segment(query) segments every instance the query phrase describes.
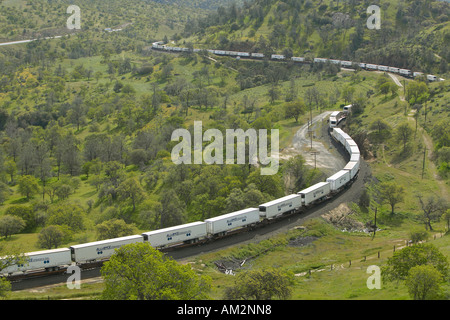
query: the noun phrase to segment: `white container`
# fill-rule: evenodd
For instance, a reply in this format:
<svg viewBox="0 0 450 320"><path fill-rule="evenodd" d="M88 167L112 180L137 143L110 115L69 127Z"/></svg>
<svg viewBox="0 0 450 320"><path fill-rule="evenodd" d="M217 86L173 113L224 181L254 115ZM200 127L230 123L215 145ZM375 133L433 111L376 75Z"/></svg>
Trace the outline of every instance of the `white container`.
<svg viewBox="0 0 450 320"><path fill-rule="evenodd" d="M346 113L346 114L351 113L352 104L351 106L351 104L343 107L343 112Z"/></svg>
<svg viewBox="0 0 450 320"><path fill-rule="evenodd" d="M360 154L358 153L354 153L356 154L351 154L350 157L350 161L353 162L359 162L360 160Z"/></svg>
<svg viewBox="0 0 450 320"><path fill-rule="evenodd" d="M50 269L68 265L72 264L71 256L71 252L69 248L63 248L59 249L40 251L25 253L24 256L25 261L23 264L11 266L0 271L0 274L12 274L18 272L23 272L31 270L42 269Z"/></svg>
<svg viewBox="0 0 450 320"><path fill-rule="evenodd" d="M350 172L347 170L341 170L325 180L330 183L330 188L332 192L338 191L341 188L350 181Z"/></svg>
<svg viewBox="0 0 450 320"><path fill-rule="evenodd" d="M349 152L351 156L352 155L356 155L360 156L360 152L358 147L356 146L351 146L350 149L351 152Z"/></svg>
<svg viewBox="0 0 450 320"><path fill-rule="evenodd" d="M332 136L340 143L345 147L345 142L347 138L350 138L342 129L338 128L334 128L332 132Z"/></svg>
<svg viewBox="0 0 450 320"><path fill-rule="evenodd" d="M141 235L144 237L144 241L149 242L152 246L156 248L178 243L195 241L201 238L206 237L207 234L206 229L206 223L200 221L182 225L156 230L144 233Z"/></svg>
<svg viewBox="0 0 450 320"><path fill-rule="evenodd" d="M400 69L399 72L401 75L407 76L411 76L411 71L407 69Z"/></svg>
<svg viewBox="0 0 450 320"><path fill-rule="evenodd" d="M358 148L358 152L359 154L359 149L357 145L354 141L354 140L350 138L345 140L345 147L348 153L351 154L352 154L352 147L354 147ZM355 150L354 148L353 150Z"/></svg>
<svg viewBox="0 0 450 320"><path fill-rule="evenodd" d="M304 62L305 60L305 58L301 57L291 57L291 60L297 62Z"/></svg>
<svg viewBox="0 0 450 320"><path fill-rule="evenodd" d="M285 56L284 55L272 54L271 57L271 59L280 60L284 60L285 58Z"/></svg>
<svg viewBox="0 0 450 320"><path fill-rule="evenodd" d="M349 171L350 173L350 179L354 179L354 178L357 174L359 170L360 165L360 161L351 161L347 163L343 170Z"/></svg>
<svg viewBox="0 0 450 320"><path fill-rule="evenodd" d="M399 68L393 67L388 67L389 72L398 73L399 73Z"/></svg>
<svg viewBox="0 0 450 320"><path fill-rule="evenodd" d="M287 212L301 207L302 205L301 197L297 194L293 194L259 205L259 215L265 218L270 219Z"/></svg>
<svg viewBox="0 0 450 320"><path fill-rule="evenodd" d="M317 63L326 63L328 60L329 59L323 58L314 58L314 62Z"/></svg>
<svg viewBox="0 0 450 320"><path fill-rule="evenodd" d="M113 255L115 250L125 245L135 243L141 243L144 241L142 235L133 235L131 236L122 237L99 241L76 245L70 247L71 252L73 261L79 263L90 261L94 261L98 260L107 259Z"/></svg>
<svg viewBox="0 0 450 320"><path fill-rule="evenodd" d="M297 193L301 196L302 200L302 205L306 206L323 198L329 195L330 191L330 184L327 182L321 182L312 186Z"/></svg>
<svg viewBox="0 0 450 320"><path fill-rule="evenodd" d="M262 53L251 53L251 57L256 58L264 58L264 54Z"/></svg>
<svg viewBox="0 0 450 320"><path fill-rule="evenodd" d="M350 67L352 66L352 62L350 61L341 61L341 63L340 61L341 65L346 67Z"/></svg>
<svg viewBox="0 0 450 320"><path fill-rule="evenodd" d="M339 121L340 117L340 111L336 111L332 112L329 118L329 127L331 128L335 128L337 125Z"/></svg>
<svg viewBox="0 0 450 320"><path fill-rule="evenodd" d="M259 210L256 208L248 208L243 210L242 210L223 215L205 220L207 233L209 235L214 235L232 230L238 228L253 224L259 222Z"/></svg>

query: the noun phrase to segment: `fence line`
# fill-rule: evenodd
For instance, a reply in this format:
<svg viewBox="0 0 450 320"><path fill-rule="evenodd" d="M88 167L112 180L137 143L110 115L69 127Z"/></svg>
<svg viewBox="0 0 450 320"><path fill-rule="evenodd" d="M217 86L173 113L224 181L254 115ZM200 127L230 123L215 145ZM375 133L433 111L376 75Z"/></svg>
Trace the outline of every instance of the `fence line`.
<svg viewBox="0 0 450 320"><path fill-rule="evenodd" d="M393 245L393 253L395 253L397 249L398 250L414 245L416 245L410 240L405 240L405 245L403 246L399 246ZM306 274L310 276L313 272L319 272L324 271L327 269L323 268L321 269L310 269L306 272L295 274L295 276L302 276L306 275ZM446 234L441 232L433 235L433 240L435 240L439 238L441 238ZM363 256L360 260L353 260L353 263L358 262L367 262L367 255ZM339 264L337 264L337 263L335 264L331 264L329 268L329 271L336 270L340 269L339 268L334 266ZM379 250L376 254L376 258L373 259L381 259L381 251ZM348 261L348 267L349 269L352 265L352 261L350 258ZM416 244L422 243L428 242L430 240L422 240L424 241L420 241ZM345 268L343 262L340 266L341 269Z"/></svg>

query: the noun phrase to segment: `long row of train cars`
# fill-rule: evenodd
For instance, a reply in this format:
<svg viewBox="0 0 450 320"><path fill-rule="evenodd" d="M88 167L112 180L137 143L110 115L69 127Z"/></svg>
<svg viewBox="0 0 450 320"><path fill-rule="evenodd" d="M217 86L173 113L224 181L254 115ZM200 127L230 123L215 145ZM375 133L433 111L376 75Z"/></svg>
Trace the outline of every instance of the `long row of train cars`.
<svg viewBox="0 0 450 320"><path fill-rule="evenodd" d="M133 243L147 243L158 249L170 248L174 246L213 240L218 237L264 225L266 223L287 214L294 214L332 197L356 179L360 166L360 153L358 147L351 137L339 128L333 128L330 135L344 147L350 156L350 160L344 168L327 179L296 193L262 204L257 208L248 208L209 219L147 232L141 234L75 245L65 248L27 253L23 255L27 263L12 265L0 271L0 275L6 276L19 275L25 275L46 271L63 270L70 265L80 265L109 259L117 248Z"/></svg>
<svg viewBox="0 0 450 320"><path fill-rule="evenodd" d="M346 68L359 68L371 71L379 71L395 73L405 77L414 78L420 77L424 75L422 72L414 72L408 69L373 64L360 62L355 62L343 60L322 58L314 58L312 62L315 63L330 63ZM205 49L209 53L221 56L227 56L239 58L264 59L265 55L262 53L254 53L233 51L221 50ZM182 47L174 47L166 45L161 41L152 43L152 49L173 52L189 52L191 49ZM272 54L270 57L271 60L282 61L290 60L294 62L308 63L307 59L303 57L291 57L289 60L284 54ZM434 75L428 74L426 77L428 81L438 81L443 80ZM193 49L192 52L199 52L203 49Z"/></svg>

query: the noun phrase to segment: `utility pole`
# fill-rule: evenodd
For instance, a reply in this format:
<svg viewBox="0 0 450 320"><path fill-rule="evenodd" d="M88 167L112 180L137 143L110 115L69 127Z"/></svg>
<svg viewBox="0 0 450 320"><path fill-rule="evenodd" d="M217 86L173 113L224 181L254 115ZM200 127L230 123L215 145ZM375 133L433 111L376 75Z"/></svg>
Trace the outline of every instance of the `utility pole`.
<svg viewBox="0 0 450 320"><path fill-rule="evenodd" d="M317 154L321 153L318 151L313 151L309 154L314 155L314 166L315 170L317 168L316 163L316 158Z"/></svg>
<svg viewBox="0 0 450 320"><path fill-rule="evenodd" d="M310 129L308 129L308 133L310 137L310 148L312 151L313 147L313 138L314 130Z"/></svg>
<svg viewBox="0 0 450 320"><path fill-rule="evenodd" d="M421 178L423 179L425 167L426 153L427 149L425 146L424 150L423 161L423 165Z"/></svg>

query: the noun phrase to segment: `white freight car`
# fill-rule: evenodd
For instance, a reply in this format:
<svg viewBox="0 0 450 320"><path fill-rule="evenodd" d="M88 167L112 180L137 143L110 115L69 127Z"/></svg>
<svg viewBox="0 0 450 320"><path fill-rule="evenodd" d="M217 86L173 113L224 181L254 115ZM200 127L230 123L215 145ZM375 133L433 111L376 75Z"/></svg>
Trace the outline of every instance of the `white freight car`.
<svg viewBox="0 0 450 320"><path fill-rule="evenodd" d="M323 58L314 58L314 62L317 63L326 63L328 60L329 59Z"/></svg>
<svg viewBox="0 0 450 320"><path fill-rule="evenodd" d="M303 57L291 57L291 60L295 62L304 62L305 60L305 58Z"/></svg>
<svg viewBox="0 0 450 320"><path fill-rule="evenodd" d="M25 253L24 256L24 263L10 266L2 270L0 270L0 274L11 274L19 272L25 272L29 270L35 270L39 269L52 270L58 269L61 267L71 265L72 262L71 257L71 252L69 248L63 248L57 249L40 251Z"/></svg>
<svg viewBox="0 0 450 320"><path fill-rule="evenodd" d="M149 242L152 246L156 248L163 247L168 245L186 242L186 243L195 242L202 238L207 236L206 227L206 223L200 221L177 226L161 229L148 232L142 234L144 241Z"/></svg>
<svg viewBox="0 0 450 320"><path fill-rule="evenodd" d="M332 136L340 143L345 147L345 142L347 138L350 138L342 129L338 128L334 128L332 132Z"/></svg>
<svg viewBox="0 0 450 320"><path fill-rule="evenodd" d="M370 70L378 70L378 66L373 64L366 64L366 68Z"/></svg>
<svg viewBox="0 0 450 320"><path fill-rule="evenodd" d="M341 61L336 59L330 59L330 62L333 64L340 65L341 63Z"/></svg>
<svg viewBox="0 0 450 320"><path fill-rule="evenodd" d="M385 72L389 71L389 70L388 66L380 65L377 66L377 67L379 71L387 71Z"/></svg>
<svg viewBox="0 0 450 320"><path fill-rule="evenodd" d="M135 243L142 243L144 240L141 235L131 235L133 236L128 236L93 242L71 246L70 248L72 256L72 260L78 263L100 260L109 258L113 255L115 250L125 245Z"/></svg>
<svg viewBox="0 0 450 320"><path fill-rule="evenodd" d="M410 70L406 69L400 69L399 72L401 75L409 77L412 75Z"/></svg>
<svg viewBox="0 0 450 320"><path fill-rule="evenodd" d="M342 188L344 186L350 181L350 172L347 170L341 170L329 177L328 177L326 181L329 182L331 192L336 192Z"/></svg>
<svg viewBox="0 0 450 320"><path fill-rule="evenodd" d="M356 146L351 146L350 149L351 153L350 151L350 155L356 155L360 156L360 151L358 147Z"/></svg>
<svg viewBox="0 0 450 320"><path fill-rule="evenodd" d="M350 179L353 180L357 174L359 170L360 164L359 158L358 161L349 161L343 169L344 170L349 171L350 175Z"/></svg>
<svg viewBox="0 0 450 320"><path fill-rule="evenodd" d="M270 219L282 214L301 207L302 206L301 195L293 194L262 204L259 207L259 215L265 218Z"/></svg>
<svg viewBox="0 0 450 320"><path fill-rule="evenodd" d="M348 105L343 107L343 112L347 114L351 113L352 104Z"/></svg>
<svg viewBox="0 0 450 320"><path fill-rule="evenodd" d="M360 154L358 153L354 153L356 154L351 154L350 157L350 161L353 162L359 162L360 160Z"/></svg>
<svg viewBox="0 0 450 320"><path fill-rule="evenodd" d="M388 67L388 71L394 73L399 73L399 68L393 67Z"/></svg>
<svg viewBox="0 0 450 320"><path fill-rule="evenodd" d="M340 111L335 111L333 112L332 112L329 118L329 127L331 128L335 128L338 124L340 117Z"/></svg>
<svg viewBox="0 0 450 320"><path fill-rule="evenodd" d="M284 60L285 58L285 56L283 55L276 54L272 54L271 57L271 59L276 60Z"/></svg>
<svg viewBox="0 0 450 320"><path fill-rule="evenodd" d="M427 80L432 81L437 81L437 79L438 81L437 76L433 75L427 75Z"/></svg>
<svg viewBox="0 0 450 320"><path fill-rule="evenodd" d="M354 141L354 140L350 138L351 139L346 139L345 141L345 145L344 145L347 151L350 155L352 154L352 150L355 150L351 148L355 147L358 148L358 152L359 154L359 149L357 145Z"/></svg>
<svg viewBox="0 0 450 320"><path fill-rule="evenodd" d="M348 67L352 67L352 61L340 61L341 66Z"/></svg>
<svg viewBox="0 0 450 320"><path fill-rule="evenodd" d="M330 194L330 184L327 182L320 182L312 186L297 193L301 196L302 200L302 205L306 206L322 199Z"/></svg>
<svg viewBox="0 0 450 320"><path fill-rule="evenodd" d="M251 53L251 57L256 58L264 58L264 54L262 53Z"/></svg>
<svg viewBox="0 0 450 320"><path fill-rule="evenodd" d="M234 229L243 227L254 224L259 222L259 210L256 208L249 208L242 210L223 215L205 220L206 224L206 230L208 235L212 235L223 234L229 231Z"/></svg>

